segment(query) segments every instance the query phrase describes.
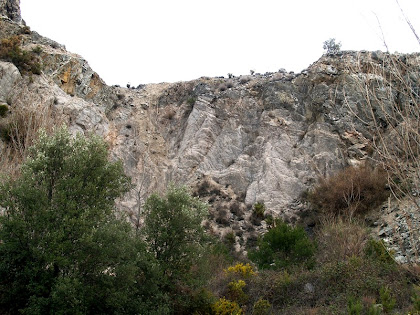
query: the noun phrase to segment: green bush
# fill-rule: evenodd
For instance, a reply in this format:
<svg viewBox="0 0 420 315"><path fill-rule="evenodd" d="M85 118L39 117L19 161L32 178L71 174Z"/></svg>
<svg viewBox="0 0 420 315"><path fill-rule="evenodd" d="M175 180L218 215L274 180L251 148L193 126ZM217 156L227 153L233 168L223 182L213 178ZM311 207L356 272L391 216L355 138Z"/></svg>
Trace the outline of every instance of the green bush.
<svg viewBox="0 0 420 315"><path fill-rule="evenodd" d="M171 296L172 307L179 313L184 313L191 308L190 302L191 298L190 294L203 280L203 272L195 272L207 257L208 241L201 223L207 213L207 205L190 195L186 187L179 187L171 186L165 195L152 194L146 201L143 214L145 219L141 233L146 242L149 252L155 257L161 276L160 290Z"/></svg>
<svg viewBox="0 0 420 315"><path fill-rule="evenodd" d="M232 248L235 243L235 233L232 231L231 231L226 234L225 233L224 240L225 244L231 248Z"/></svg>
<svg viewBox="0 0 420 315"><path fill-rule="evenodd" d="M131 186L120 162L109 162L107 146L99 137L85 138L79 135L74 139L64 127L50 137L41 132L38 142L29 149L30 154L21 169L21 175L17 179L2 181L0 185L0 206L3 213L0 218L0 314L112 314L149 312L152 308L164 305L165 297L157 290L158 276L155 259L149 255L142 240L137 237L125 219L116 217L114 200L124 194Z"/></svg>
<svg viewBox="0 0 420 315"><path fill-rule="evenodd" d="M187 100L187 104L191 106L193 106L195 104L196 100L196 98L194 97L189 97Z"/></svg>
<svg viewBox="0 0 420 315"><path fill-rule="evenodd" d="M419 293L420 289L417 285L415 288L416 290L414 291L416 291L412 298L413 308L414 312L420 313L420 298Z"/></svg>
<svg viewBox="0 0 420 315"><path fill-rule="evenodd" d="M171 187L167 192L166 196L162 197L156 194L151 195L147 200L144 207L145 224L143 230L144 235L151 251L162 265L167 275L174 278L184 276L191 266L200 256L200 250L202 247L205 236L201 223L207 212L207 205L203 203L197 198L192 197L188 192L186 187Z"/></svg>
<svg viewBox="0 0 420 315"><path fill-rule="evenodd" d="M272 312L270 311L271 305L268 300L262 299L261 298L254 304L253 309L253 315L268 315Z"/></svg>
<svg viewBox="0 0 420 315"><path fill-rule="evenodd" d="M396 300L391 294L391 292L389 288L387 287L382 287L380 290L380 300L383 307L383 311L386 313L390 313L394 308L396 304Z"/></svg>
<svg viewBox="0 0 420 315"><path fill-rule="evenodd" d="M350 297L348 300L348 307L347 307L349 315L360 315L363 309L363 306L361 302L353 297Z"/></svg>
<svg viewBox="0 0 420 315"><path fill-rule="evenodd" d="M264 220L264 216L266 209L266 208L263 202L258 202L254 204L253 211L253 215L257 218L262 220L263 218Z"/></svg>
<svg viewBox="0 0 420 315"><path fill-rule="evenodd" d="M380 304L373 304L371 305L370 305L367 311L367 314L370 315L380 315L382 312L382 305Z"/></svg>
<svg viewBox="0 0 420 315"><path fill-rule="evenodd" d="M212 314L212 307L217 299L211 292L204 288L199 288L191 293L188 297L188 301L184 304L187 304L187 307L183 307L180 311L184 314L197 314L195 315L204 314Z"/></svg>
<svg viewBox="0 0 420 315"><path fill-rule="evenodd" d="M387 250L386 246L382 240L369 239L367 243L365 248L365 252L366 256L377 260L385 263L394 264L395 262L391 253Z"/></svg>
<svg viewBox="0 0 420 315"><path fill-rule="evenodd" d="M315 250L315 245L308 237L302 227L292 227L278 220L276 226L263 235L258 242L258 249L250 251L248 256L253 261L262 269L276 269L294 266L303 264L310 268L313 264L313 257Z"/></svg>
<svg viewBox="0 0 420 315"><path fill-rule="evenodd" d="M265 221L269 230L271 228L274 226L275 221L272 215L266 215L265 217Z"/></svg>
<svg viewBox="0 0 420 315"><path fill-rule="evenodd" d="M38 55L40 55L42 52L43 51L41 46L36 46L36 47L32 49L32 52Z"/></svg>

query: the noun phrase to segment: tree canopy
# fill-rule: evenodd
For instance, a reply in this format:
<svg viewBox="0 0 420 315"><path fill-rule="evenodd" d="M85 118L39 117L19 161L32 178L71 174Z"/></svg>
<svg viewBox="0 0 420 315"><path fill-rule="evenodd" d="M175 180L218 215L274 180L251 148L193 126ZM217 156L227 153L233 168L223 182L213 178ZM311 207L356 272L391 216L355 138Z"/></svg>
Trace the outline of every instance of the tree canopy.
<svg viewBox="0 0 420 315"><path fill-rule="evenodd" d="M121 162L109 162L106 144L98 137L71 137L66 129L62 128L51 137L41 132L39 140L30 151L30 156L23 165L21 176L15 180L6 180L0 186L0 206L3 212L0 219L0 313L44 314L57 313L86 314L111 313L132 314L148 308L144 305L145 295L159 297L158 293L154 292L153 277L158 275L154 270L153 256L148 256L144 243L135 234L129 224L114 214L114 200L128 190L130 183L129 178L124 174Z"/></svg>

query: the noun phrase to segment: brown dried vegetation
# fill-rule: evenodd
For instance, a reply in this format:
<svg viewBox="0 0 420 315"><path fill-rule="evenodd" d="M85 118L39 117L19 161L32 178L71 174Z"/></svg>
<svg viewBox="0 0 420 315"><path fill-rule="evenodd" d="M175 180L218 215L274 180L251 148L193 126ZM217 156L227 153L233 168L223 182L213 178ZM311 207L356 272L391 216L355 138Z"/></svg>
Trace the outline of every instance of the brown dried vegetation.
<svg viewBox="0 0 420 315"><path fill-rule="evenodd" d="M386 188L387 178L385 172L378 169L374 169L366 166L364 167L349 167L330 177L320 179L318 184L314 188L308 195L308 198L313 207L322 213L335 216L342 216L351 218L355 215L359 215L364 214L378 206L385 201L389 194Z"/></svg>

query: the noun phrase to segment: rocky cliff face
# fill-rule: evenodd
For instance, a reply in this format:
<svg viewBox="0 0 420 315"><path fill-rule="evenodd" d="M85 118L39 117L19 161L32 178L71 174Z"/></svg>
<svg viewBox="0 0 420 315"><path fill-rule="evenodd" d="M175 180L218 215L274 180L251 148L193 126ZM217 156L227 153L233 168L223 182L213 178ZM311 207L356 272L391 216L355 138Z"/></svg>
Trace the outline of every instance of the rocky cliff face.
<svg viewBox="0 0 420 315"><path fill-rule="evenodd" d="M22 22L20 7L20 0L0 0L0 15L2 15L6 17L15 22L20 23Z"/></svg>
<svg viewBox="0 0 420 315"><path fill-rule="evenodd" d="M127 212L135 224L141 224L141 208L145 199L151 192L164 190L170 182L190 185L197 195L204 197L211 204L211 215L207 227L222 235L235 230L238 248L249 240L255 240L258 231L265 228L265 223L255 225L251 221L251 206L257 202L264 202L269 212L291 221L295 220L305 208L298 196L313 184L319 176L330 174L347 165L362 163L368 156L369 138L368 125L362 125L353 113L362 114L363 98L354 84L363 74L352 71L352 65L381 61L381 53L358 52L345 52L332 56L323 56L300 74L281 72L231 78L202 78L188 82L151 84L132 89L107 86L82 57L65 50L64 46L43 37L34 32L22 35L23 48L29 51L38 46L42 48L41 56L43 68L41 76L23 74L10 62L0 62L0 103L7 103L12 111L17 108L34 106L47 107L68 124L73 132L89 133L93 132L104 137L110 144L112 158L122 159L127 173L132 177L134 188L119 204L120 209ZM4 1L0 2L1 13L16 22L21 18L15 7L19 1ZM22 33L20 24L3 18L1 38Z"/></svg>

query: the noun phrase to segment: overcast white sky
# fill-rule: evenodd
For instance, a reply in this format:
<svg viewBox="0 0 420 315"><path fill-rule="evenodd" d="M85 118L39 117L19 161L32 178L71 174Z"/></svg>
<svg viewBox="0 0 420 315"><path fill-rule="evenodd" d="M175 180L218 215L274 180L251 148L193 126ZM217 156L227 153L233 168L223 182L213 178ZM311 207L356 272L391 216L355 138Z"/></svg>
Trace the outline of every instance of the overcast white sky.
<svg viewBox="0 0 420 315"><path fill-rule="evenodd" d="M22 16L31 29L64 45L70 51L82 55L107 84L132 85L189 80L204 76L226 76L228 72L235 75L248 74L251 69L261 73L278 71L281 67L291 71L300 72L318 59L323 54L322 43L329 38L335 38L342 43L342 50L385 50L377 19L379 20L390 51L409 52L420 51L420 46L405 22L395 0L185 0L21 0ZM399 0L401 6L420 36L420 0Z"/></svg>

